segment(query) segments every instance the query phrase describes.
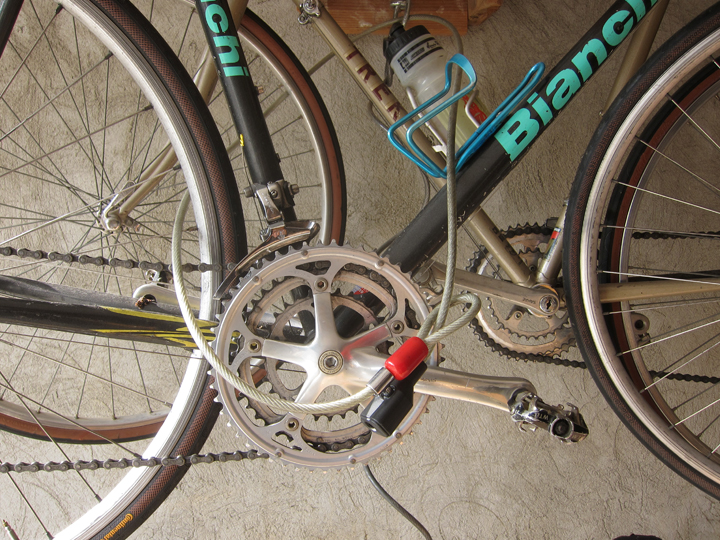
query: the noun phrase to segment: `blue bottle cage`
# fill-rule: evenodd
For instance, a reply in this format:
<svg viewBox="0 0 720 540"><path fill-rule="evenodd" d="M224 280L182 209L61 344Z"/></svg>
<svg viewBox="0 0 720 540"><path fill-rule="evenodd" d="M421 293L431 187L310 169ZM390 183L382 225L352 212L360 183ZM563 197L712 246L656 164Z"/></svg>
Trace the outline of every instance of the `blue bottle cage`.
<svg viewBox="0 0 720 540"><path fill-rule="evenodd" d="M412 139L414 132L423 125L473 90L477 79L474 69L466 57L456 54L448 62L445 69L446 81L444 89L432 98L393 124L388 131L388 138L395 147L425 172L434 177L447 178L447 167L441 169L424 154ZM518 104L529 96L539 81L546 67L542 62L532 67L521 83L481 125L456 153L457 170L459 171L467 161L497 130ZM450 89L452 64L458 65L468 77L469 84L435 108L414 122L408 129L406 135L407 149L396 135L397 129L416 116L429 109L448 94Z"/></svg>

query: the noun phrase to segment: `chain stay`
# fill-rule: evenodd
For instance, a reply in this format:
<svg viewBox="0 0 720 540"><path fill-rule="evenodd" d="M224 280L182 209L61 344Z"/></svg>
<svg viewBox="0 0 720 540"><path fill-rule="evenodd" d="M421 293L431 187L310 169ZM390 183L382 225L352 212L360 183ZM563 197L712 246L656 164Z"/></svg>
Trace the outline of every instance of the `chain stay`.
<svg viewBox="0 0 720 540"><path fill-rule="evenodd" d="M173 458L161 458L153 457L145 459L138 457L131 459L124 458L120 459L98 460L85 461L81 460L73 462L69 461L41 463L35 462L30 464L22 462L15 464L5 462L0 465L0 473L7 474L11 472L21 473L26 472L58 472L106 469L118 469L148 467L186 466L210 463L262 459L268 459L269 455L265 453L260 454L255 449L245 452L239 451L202 454L194 454L187 456L177 456Z"/></svg>

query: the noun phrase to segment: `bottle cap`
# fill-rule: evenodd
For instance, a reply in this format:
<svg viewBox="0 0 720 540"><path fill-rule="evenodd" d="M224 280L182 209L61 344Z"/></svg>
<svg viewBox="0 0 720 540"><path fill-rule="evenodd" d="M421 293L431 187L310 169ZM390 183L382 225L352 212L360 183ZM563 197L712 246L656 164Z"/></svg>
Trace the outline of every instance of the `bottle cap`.
<svg viewBox="0 0 720 540"><path fill-rule="evenodd" d="M387 60L390 61L407 45L414 40L421 36L430 34L426 27L419 25L406 30L400 23L395 23L391 28L389 40L384 48L384 53Z"/></svg>

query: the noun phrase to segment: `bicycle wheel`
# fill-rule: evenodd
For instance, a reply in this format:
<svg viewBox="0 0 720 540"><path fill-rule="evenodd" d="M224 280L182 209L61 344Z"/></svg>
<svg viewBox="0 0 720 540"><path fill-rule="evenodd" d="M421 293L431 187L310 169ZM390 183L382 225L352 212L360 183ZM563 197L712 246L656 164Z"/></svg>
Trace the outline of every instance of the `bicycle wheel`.
<svg viewBox="0 0 720 540"><path fill-rule="evenodd" d="M714 497L720 498L720 378L720 289L717 285L720 267L716 249L720 239L720 184L717 179L720 150L720 105L718 101L720 83L720 4L697 18L660 49L620 95L598 129L576 177L570 197L567 230L581 233L565 235L564 270L566 293L577 340L589 368L605 397L629 429L664 463Z"/></svg>
<svg viewBox="0 0 720 540"><path fill-rule="evenodd" d="M312 81L290 50L256 15L248 11L239 30L254 79L262 92L261 99L286 180L298 187L295 199L298 218L315 220L321 224L318 241L328 244L332 239L341 244L344 233L346 196L344 172L337 140L329 115ZM72 422L57 417L45 418L43 431L21 405L0 400L0 427L29 436L45 438L47 429L57 439L67 441L101 441L95 434L110 433L115 440L130 440L154 435L162 424L167 413L162 400L150 401L147 412L122 415L119 419L113 410L106 416L83 416L82 423L93 431L78 430ZM234 131L224 97L217 91L210 102L215 116L222 127L226 144L231 150L238 181L241 185L250 185L244 170L241 147L233 142ZM157 195L154 200L146 199L137 222L141 225L162 222L162 231L157 231L156 238L169 238L172 212L160 205L161 198ZM144 359L137 360L137 377L142 379L144 371L139 366L170 361L169 365L181 371L184 353L165 347L149 347L144 344L139 349ZM263 222L255 199L245 199L243 203L253 245L259 241ZM153 264L170 259L166 251L154 253L164 245L145 248L146 253L129 255L122 244L114 249L130 259L150 258ZM166 199L179 199L177 186L169 190L172 176L168 176L167 182L156 193L166 193ZM134 274L134 292L152 281L136 270ZM33 381L37 399L49 391L48 385ZM66 120L76 112L71 109L55 121L71 126L74 119ZM101 95L106 84L99 76L92 91ZM142 156L143 164L149 162L142 144L136 144L135 154ZM186 49L198 50L184 39L178 53L183 55ZM89 341L83 345L87 350L98 348L97 343ZM130 153L129 163L141 161ZM87 401L83 408L98 410ZM151 272L155 276L166 277L168 273ZM146 211L152 203L157 205L153 212ZM163 220L156 218L161 209L164 213ZM72 404L80 410L81 399ZM101 114L103 102L96 104ZM191 23L175 25L181 29ZM197 58L185 62L197 64ZM107 400L112 402L114 396L108 394ZM182 20L182 13L175 13L178 19ZM132 234L132 229L126 228L124 232ZM90 86L86 77L82 84ZM84 159L90 163L92 154Z"/></svg>
<svg viewBox="0 0 720 540"><path fill-rule="evenodd" d="M244 230L239 198L221 138L187 73L163 40L131 4L109 1L71 0L59 5L45 0L26 0L2 57L2 86L0 198L1 277L16 283L19 276L38 284L59 284L80 291L121 299L154 278L161 284L168 279L162 265L149 277L137 261L168 263L170 248L169 234L177 205L186 188L191 194L194 221L184 230L184 262L209 264L209 270L193 272L188 277L198 296L200 317L211 321L219 307L211 298L222 277L222 265L238 261L244 254ZM52 461L188 454L198 451L217 417L205 363L179 349L43 329L39 320L36 328L1 326L0 387L6 419L19 411L41 428L41 436L72 440L133 439L157 431L156 422L164 420L163 428L151 442L139 441L122 445L68 445L4 433L0 441L3 462ZM1 474L4 516L23 538L37 537L51 529L56 538L102 537L114 530L113 538L123 538L141 524L177 484L186 467L90 472ZM111 232L102 212L117 196L124 197L127 187L147 178L148 169L161 181L140 203L129 220ZM180 165L165 169L151 166L170 144ZM40 519L34 521L24 501L35 503L38 495L41 503L32 507Z"/></svg>

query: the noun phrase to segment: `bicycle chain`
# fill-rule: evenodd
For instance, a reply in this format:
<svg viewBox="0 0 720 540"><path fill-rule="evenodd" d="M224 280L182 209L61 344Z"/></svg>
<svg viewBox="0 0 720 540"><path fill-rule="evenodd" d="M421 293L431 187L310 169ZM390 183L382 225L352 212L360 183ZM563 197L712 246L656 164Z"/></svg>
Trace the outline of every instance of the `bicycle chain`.
<svg viewBox="0 0 720 540"><path fill-rule="evenodd" d="M488 336L480 325L473 321L471 327L475 335L484 342L492 351L512 360L538 363L583 369L587 369L585 362L565 359L557 356L547 356L522 353L510 350L495 342ZM666 378L672 380L710 384L714 385L720 383L720 377L715 377L677 373L670 373L662 371L651 371L650 375L654 379ZM509 240L517 236L531 234L548 234L552 232L551 226L526 223L500 232L501 236ZM688 235L677 235L666 233L652 232L634 232L631 236L635 239L673 239L686 238ZM693 233L702 236L720 236L720 231L715 232L709 232Z"/></svg>
<svg viewBox="0 0 720 540"><path fill-rule="evenodd" d="M632 237L634 239L685 239L689 237L699 236L704 238L709 237L720 237L720 231L716 231L714 232L697 232L681 234L675 234L656 232L633 232Z"/></svg>
<svg viewBox="0 0 720 540"><path fill-rule="evenodd" d="M187 456L177 456L173 458L158 458L154 457L145 459L140 457L128 459L89 460L91 461L80 460L73 462L69 461L41 463L35 462L29 464L24 462L13 464L7 462L0 464L0 473L5 474L12 472L22 473L27 472L60 472L105 469L117 469L149 467L187 466L210 463L262 459L269 459L269 455L265 453L260 454L255 449L245 452L241 451L201 454L194 454Z"/></svg>
<svg viewBox="0 0 720 540"><path fill-rule="evenodd" d="M271 457L266 453L259 454L256 450L200 454L170 458L146 458L136 457L132 459L84 460L41 463L37 462L29 463L22 462L14 464L8 462L0 463L0 474L34 472L61 472L106 469L117 469L149 467L188 466L211 463L261 459L267 459ZM69 253L50 252L3 246L0 250L0 255L8 257L13 256L26 258L103 266L119 267L128 269L137 268L144 271L150 270L171 272L173 266L159 262L124 260L116 258L94 257ZM573 368L587 369L585 362L546 356L515 353L495 343L492 350L508 358ZM720 377L714 377L653 371L649 374L654 378L665 378L690 382L697 382L716 385L720 382ZM185 273L194 272L218 271L222 269L222 265L205 263L195 264L185 263L182 268ZM544 231L543 226L527 224L506 232L509 239L519 234L540 233ZM674 239L677 235L658 233L645 233L635 232L632 236L637 239ZM478 326L472 329L482 339L483 330ZM720 231L702 234L720 236ZM332 450L337 450L336 445L330 445ZM323 452L327 448L317 448Z"/></svg>
<svg viewBox="0 0 720 540"><path fill-rule="evenodd" d="M37 462L29 463L21 462L16 464L5 462L0 464L0 474L31 472L58 472L105 469L118 469L146 467L188 466L196 464L260 459L267 459L269 454L259 454L255 449L247 452L240 451L189 455L172 458L159 458L155 457L144 459L138 456L132 459L84 460L41 463ZM172 265L160 262L125 260L117 258L95 257L52 251L34 250L4 246L0 248L0 256L17 257L25 259L57 261L87 265L129 269L138 268L143 271L172 272ZM202 263L197 264L185 263L183 267L183 273L217 271L222 270L222 265ZM228 269L235 266L228 264Z"/></svg>
<svg viewBox="0 0 720 540"><path fill-rule="evenodd" d="M17 257L25 259L57 261L61 262L97 266L106 266L129 269L138 268L144 271L153 270L157 272L172 272L172 265L161 262L126 260L117 258L93 257L86 255L78 255L71 253L61 253L54 251L32 250L24 248L18 249L4 245L0 250L0 255L7 257ZM196 272L221 271L223 265L202 263L197 264L185 263L182 268L184 273ZM228 270L235 265L229 264Z"/></svg>

